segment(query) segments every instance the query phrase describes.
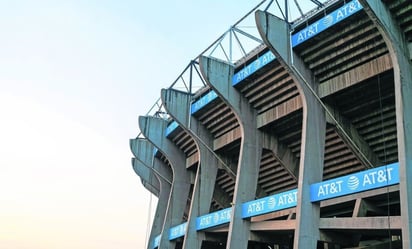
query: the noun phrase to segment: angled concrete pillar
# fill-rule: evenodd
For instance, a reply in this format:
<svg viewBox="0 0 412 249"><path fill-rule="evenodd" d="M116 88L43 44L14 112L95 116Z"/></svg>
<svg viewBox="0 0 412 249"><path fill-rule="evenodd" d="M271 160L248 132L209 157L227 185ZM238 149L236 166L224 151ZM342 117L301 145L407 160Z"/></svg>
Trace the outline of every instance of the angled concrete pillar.
<svg viewBox="0 0 412 249"><path fill-rule="evenodd" d="M296 209L296 226L294 242L294 248L299 249L315 249L320 238L319 224L320 212L320 207L318 203L312 204L310 201L310 185L314 183L322 181L324 155L326 124L326 120L324 110L311 91L311 88L317 90L314 80L311 74L305 67L302 61L293 54L290 45L290 35L288 25L286 22L266 12L258 11L256 14L256 22L261 36L266 44L276 56L279 61L290 74L296 83L302 99L303 107L303 118L301 147L298 188L298 205Z"/></svg>
<svg viewBox="0 0 412 249"><path fill-rule="evenodd" d="M190 172L186 170L185 164L186 158L184 154L173 142L166 138L165 132L167 125L167 121L160 118L148 116L139 116L139 127L145 137L167 157L171 165L173 173L173 181L165 218L160 239L159 248L166 249L175 249L175 241L170 241L168 238L170 228L183 223L183 218L188 198L191 185Z"/></svg>
<svg viewBox="0 0 412 249"><path fill-rule="evenodd" d="M132 152L136 158L133 158L133 167L136 173L137 172L149 170L151 174L155 176L158 180L160 186L159 191L158 201L155 213L152 224L151 231L149 238L148 249L154 249L154 240L157 236L161 234L168 204L171 190L171 185L173 177L170 167L158 159L153 157L154 146L150 142L145 139L138 138L136 139L130 139L130 147Z"/></svg>
<svg viewBox="0 0 412 249"><path fill-rule="evenodd" d="M400 166L400 193L402 224L402 242L403 248L412 248L412 230L412 141L412 117L410 109L412 105L412 69L411 56L406 39L399 25L391 14L388 8L381 1L371 0L359 0L367 14L373 22L384 39L389 51L392 61L394 71L395 93L396 114L398 147L398 158Z"/></svg>
<svg viewBox="0 0 412 249"><path fill-rule="evenodd" d="M191 101L191 95L187 93L170 89L162 89L161 98L166 110L179 125L187 132L188 132L196 143L200 154L199 158L200 162L198 167L193 191L188 222L188 226L183 246L184 249L200 249L203 241L206 237L203 231L196 232L196 218L210 212L210 207L213 195L220 192L215 190L220 187L216 184L216 178L218 169L222 162L212 150L213 144L213 137L199 121L192 117L190 113ZM226 196L216 197L218 202L225 202L220 204L224 206L230 205L230 200Z"/></svg>
<svg viewBox="0 0 412 249"><path fill-rule="evenodd" d="M200 56L200 69L206 81L232 110L236 116L240 124L241 132L241 144L238 164L236 176L236 182L233 200L233 204L232 215L228 235L227 248L246 249L248 245L248 240L250 236L250 220L242 220L242 203L256 199L256 194L260 164L262 149L262 134L257 128L257 113L250 105L246 98L241 95L231 84L234 71L233 66L216 59Z"/></svg>

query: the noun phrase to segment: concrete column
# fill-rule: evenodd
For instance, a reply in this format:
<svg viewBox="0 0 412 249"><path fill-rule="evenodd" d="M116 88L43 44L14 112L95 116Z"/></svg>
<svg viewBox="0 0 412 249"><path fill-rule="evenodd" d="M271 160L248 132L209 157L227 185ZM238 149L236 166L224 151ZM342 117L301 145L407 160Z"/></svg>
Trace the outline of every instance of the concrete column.
<svg viewBox="0 0 412 249"><path fill-rule="evenodd" d="M175 121L187 132L188 132L196 143L200 154L199 158L200 162L197 171L188 221L188 227L183 246L186 249L200 249L202 245L202 241L206 239L205 233L201 231L196 232L196 217L209 213L214 191L216 195L219 191L214 190L220 186L215 185L218 168L222 161L212 150L213 146L213 137L207 129L197 120L190 115L191 99L190 94L172 89L162 89L161 98L165 108ZM223 206L229 205L230 201L225 195L217 198L220 202L224 200Z"/></svg>
<svg viewBox="0 0 412 249"><path fill-rule="evenodd" d="M412 179L412 113L410 109L412 105L412 68L411 55L408 48L408 44L399 25L393 17L389 10L381 1L371 0L359 0L368 16L370 17L384 39L389 51L392 61L394 71L395 93L396 114L398 147L398 158L400 166L400 193L402 224L402 244L403 248L411 248L412 230L412 187L411 183Z"/></svg>
<svg viewBox="0 0 412 249"><path fill-rule="evenodd" d="M234 71L233 66L215 59L202 56L200 58L200 69L206 81L230 108L236 116L240 124L242 138L236 176L236 182L233 200L233 207L231 220L228 235L227 248L247 249L250 235L250 221L242 219L241 214L242 208L242 203L256 199L256 194L262 149L262 134L257 128L257 113L250 105L247 99L234 89L231 84Z"/></svg>
<svg viewBox="0 0 412 249"><path fill-rule="evenodd" d="M276 56L279 61L290 74L296 83L302 99L303 107L303 122L299 172L298 183L298 204L296 210L296 226L294 242L294 248L299 249L315 249L320 238L319 224L320 212L320 208L319 203L310 203L310 185L314 183L322 181L324 158L326 123L325 113L319 102L311 91L312 88L317 93L317 87L310 71L306 69L303 62L293 52L290 46L290 34L288 24L284 21L266 12L260 11L256 11L256 20L259 32L261 36L266 44Z"/></svg>
<svg viewBox="0 0 412 249"><path fill-rule="evenodd" d="M173 181L165 218L162 230L162 234L160 239L159 248L166 249L175 249L175 242L168 239L170 228L183 223L183 218L188 198L191 185L190 172L186 170L185 163L186 158L183 152L172 142L166 138L165 132L167 125L167 121L160 118L148 116L139 116L139 127L145 137L167 157L171 165L173 173Z"/></svg>
<svg viewBox="0 0 412 249"><path fill-rule="evenodd" d="M161 234L168 204L169 199L171 191L171 185L173 177L170 167L158 159L153 157L154 146L150 142L145 139L136 138L138 139L130 139L130 147L132 152L136 158L133 158L133 167L136 172L142 171L149 170L151 174L155 176L158 180L159 184L159 190L158 201L153 221L147 249L154 249L154 241L155 237Z"/></svg>

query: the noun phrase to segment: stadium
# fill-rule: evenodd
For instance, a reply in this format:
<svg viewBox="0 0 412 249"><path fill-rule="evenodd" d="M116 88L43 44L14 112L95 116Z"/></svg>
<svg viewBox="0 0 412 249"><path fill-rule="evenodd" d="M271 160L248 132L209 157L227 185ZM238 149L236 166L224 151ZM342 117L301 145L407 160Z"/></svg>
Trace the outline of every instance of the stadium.
<svg viewBox="0 0 412 249"><path fill-rule="evenodd" d="M294 6L300 13L299 18L291 20L288 2L273 1L263 1L189 63L169 88L160 89L160 98L146 115L139 116L139 135L130 141L133 168L147 190L159 198L146 248L200 249L217 248L248 249L338 249L349 248L378 249L382 248L405 249L412 248L412 158L412 113L409 109L412 105L412 2L408 0L334 0L325 2L311 1L316 7L304 14L296 0ZM255 32L243 31L243 22L251 21L256 28Z"/></svg>

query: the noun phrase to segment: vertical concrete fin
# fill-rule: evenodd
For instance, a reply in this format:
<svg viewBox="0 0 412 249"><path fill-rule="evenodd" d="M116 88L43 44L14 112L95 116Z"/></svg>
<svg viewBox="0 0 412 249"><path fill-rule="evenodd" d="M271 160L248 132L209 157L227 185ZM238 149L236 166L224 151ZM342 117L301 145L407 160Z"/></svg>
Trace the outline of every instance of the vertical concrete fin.
<svg viewBox="0 0 412 249"><path fill-rule="evenodd" d="M188 127L189 126L190 112L191 96L189 93L183 92L173 89L161 89L161 100L169 114L173 117L174 120L179 120L178 123L183 124Z"/></svg>
<svg viewBox="0 0 412 249"><path fill-rule="evenodd" d="M396 115L398 147L398 157L400 168L400 192L402 223L402 244L403 248L412 248L412 190L410 182L412 178L412 135L412 117L410 109L412 105L412 68L411 55L408 48L408 43L399 25L396 21L387 7L382 1L368 0L359 0L367 14L373 22L382 36L389 50L394 70L395 94Z"/></svg>
<svg viewBox="0 0 412 249"><path fill-rule="evenodd" d="M144 139L138 138L136 139L130 139L129 141L131 150L133 154L136 158L140 160L147 165L151 166L152 164L153 158L153 154L154 146L146 140Z"/></svg>
<svg viewBox="0 0 412 249"><path fill-rule="evenodd" d="M304 65L303 61L299 58L292 52L290 36L290 28L288 23L281 19L269 13L264 11L258 10L255 14L255 18L258 28L258 30L265 44L269 44L276 49L271 50L275 55L280 62L285 65L293 65L300 70L297 72L294 68L289 66L285 68L289 73L293 73L299 77L300 81L305 80L309 81L309 82L313 81L313 77L311 73ZM302 92L308 89L301 89ZM299 89L299 83L298 86Z"/></svg>
<svg viewBox="0 0 412 249"><path fill-rule="evenodd" d="M234 71L234 67L223 61L213 58L206 57L204 56L200 56L199 61L199 66L201 70L202 75L219 96L226 100L230 99L232 101L225 101L225 103L229 105L232 110L234 110L235 116L240 110L237 105L232 105L232 102L236 103L240 103L240 96L233 88L231 84Z"/></svg>
<svg viewBox="0 0 412 249"><path fill-rule="evenodd" d="M286 69L292 76L296 82L299 81L298 88L307 95L311 95L315 94L303 83L308 83L315 92L318 93L318 85L313 74L305 64L301 58L291 51L290 44L290 39L289 24L286 23L281 19L266 12L261 11L257 11L255 15L259 27L258 29L264 41L271 44L277 50L273 52L278 56L279 61L283 61L283 64L288 65ZM365 141L351 122L345 122L345 118L338 111L332 107L328 113L331 115L335 129L360 161L367 167L383 165L376 154ZM284 38L279 34L287 34ZM276 27L276 29L272 29L268 26Z"/></svg>
<svg viewBox="0 0 412 249"><path fill-rule="evenodd" d="M166 211L170 197L171 189L171 183L173 179L172 173L170 167L162 162L158 159L153 157L153 152L154 146L150 142L145 139L138 138L136 139L130 139L130 146L135 157L135 160L140 162L149 169L151 169L156 176L159 182L160 186L160 192L158 198L158 202L152 225L150 236L149 238L148 249L154 249L154 238L162 233L164 220L166 215Z"/></svg>
<svg viewBox="0 0 412 249"><path fill-rule="evenodd" d="M399 25L387 7L382 1L368 0L358 0L364 8L365 12L374 23L385 40L387 44L389 49L393 48L398 57L403 56L401 57L409 58L408 44L404 35Z"/></svg>
<svg viewBox="0 0 412 249"><path fill-rule="evenodd" d="M171 241L168 239L169 233L169 229L174 226L181 224L183 221L184 212L185 212L191 184L190 177L190 172L187 171L185 167L185 162L186 158L183 152L174 144L166 138L165 133L166 127L168 122L165 120L160 118L148 116L139 116L139 125L143 135L168 158L172 168L173 174L173 181L165 218L160 239L159 248L175 248L175 241Z"/></svg>
<svg viewBox="0 0 412 249"><path fill-rule="evenodd" d="M291 75L297 85L299 91L302 98L303 106L303 117L301 150L299 171L298 192L298 205L296 209L296 226L294 242L294 248L300 249L309 248L316 248L320 235L319 228L320 210L319 204L312 204L310 200L310 184L322 181L323 164L325 143L326 121L325 114L322 107L306 84L307 83L314 87L314 82L308 71L303 68L302 65L296 65L298 59L290 58L291 50L290 41L290 36L287 23L266 12L257 11L255 15L258 29L265 43L277 57L279 61Z"/></svg>
<svg viewBox="0 0 412 249"><path fill-rule="evenodd" d="M213 146L213 137L211 133L198 121L190 115L191 101L191 94L187 93L173 89L162 89L161 94L161 98L165 108L173 119L183 127L192 137L196 142L197 145L204 144L210 148L214 147Z"/></svg>
<svg viewBox="0 0 412 249"><path fill-rule="evenodd" d="M255 199L256 193L259 170L260 160L262 152L262 135L256 126L257 114L251 107L246 98L242 97L231 85L234 70L233 66L219 60L212 58L201 56L199 61L201 72L206 81L230 108L239 121L242 134L242 138L236 177L236 183L233 200L234 204L229 229L227 248L247 249L248 243L248 239L250 236L250 222L242 219L242 203Z"/></svg>
<svg viewBox="0 0 412 249"><path fill-rule="evenodd" d="M171 197L171 185L170 183L172 178L171 176L171 172L170 172L170 180L169 182L165 179L158 177L160 184L160 188L161 186L158 202L153 221L148 245L150 249L154 249L154 239L162 233L164 221L166 216L167 209L169 200ZM162 168L170 171L171 169L161 161L159 159L155 158L152 166L156 169ZM165 173L162 174L165 175Z"/></svg>
<svg viewBox="0 0 412 249"><path fill-rule="evenodd" d="M289 46L290 42L289 35L289 31L288 24L283 20L279 18L264 11L259 10L255 12L255 21L261 26L258 30L265 43L267 44L269 40L277 48L277 56L284 59L286 63L291 63L290 53ZM277 30L270 29L269 24L270 23L276 24Z"/></svg>
<svg viewBox="0 0 412 249"><path fill-rule="evenodd" d="M335 126L335 130L339 133L341 137L360 161L367 167L378 166L383 164L375 153L366 142L355 127L333 107L328 108L328 113L332 122ZM292 74L293 76L301 82L305 81L309 83L314 90L318 89L318 85L314 83L316 82L312 73L298 56L289 49L284 49L284 44L289 44L289 34L287 38L282 39L277 35L273 34L276 32L270 30L266 40L272 43L274 47L279 48L277 52L281 60L284 53L287 56L284 62L289 65L294 65L286 69ZM264 22L262 29L258 29L263 33L263 28L267 29L268 23L273 21L278 26L282 33L288 28L288 25L282 20L265 12L259 11L256 15L256 20ZM289 60L293 57L292 61Z"/></svg>
<svg viewBox="0 0 412 249"><path fill-rule="evenodd" d="M186 234L183 245L183 248L192 249L200 249L203 241L205 238L205 232L196 232L196 218L199 216L210 212L210 207L214 191L219 161L213 153L207 148L205 143L198 135L193 133L198 129L194 130L190 129L191 121L192 120L194 126L201 127L198 123L198 121L190 117L190 94L172 89L162 89L161 94L161 98L167 112L173 117L175 121L179 123L184 130L189 133L197 145L200 156L200 160L195 180L191 201ZM212 144L212 139L207 136L206 140L208 144ZM206 137L204 131L201 136Z"/></svg>
<svg viewBox="0 0 412 249"><path fill-rule="evenodd" d="M236 176L233 172L233 166L225 163L223 158L218 156L213 149L214 137L201 122L195 119L190 113L191 95L187 93L173 89L163 89L161 95L162 101L166 109L170 115L185 131L189 133L196 143L200 152L203 145L204 150L211 154L211 156L218 159L217 164L219 168L225 169L230 177L235 180ZM225 198L221 198L222 200Z"/></svg>
<svg viewBox="0 0 412 249"><path fill-rule="evenodd" d="M166 136L165 132L167 125L167 121L163 119L155 117L149 116L139 116L139 127L142 132L147 139L156 147L160 150L160 148L164 148L166 147L165 140ZM162 152L165 154L163 150Z"/></svg>

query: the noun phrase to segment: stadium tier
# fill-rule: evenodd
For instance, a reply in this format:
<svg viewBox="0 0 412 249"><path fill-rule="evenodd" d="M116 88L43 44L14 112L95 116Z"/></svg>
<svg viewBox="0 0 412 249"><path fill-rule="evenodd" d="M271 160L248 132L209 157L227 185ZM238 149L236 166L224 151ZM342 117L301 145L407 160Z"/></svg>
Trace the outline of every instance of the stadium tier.
<svg viewBox="0 0 412 249"><path fill-rule="evenodd" d="M173 86L161 90L159 110L152 114L138 117L141 134L130 142L133 168L145 187L159 199L148 241L148 248L199 249L215 248L248 249L281 249L377 248L412 249L412 146L412 69L412 2L407 0L336 0L321 3L312 11L293 21L282 15L271 13L271 8L256 8L251 11L259 37L252 39L259 44L236 60L218 58L204 52L189 64L191 75L196 75L204 85L193 91L191 83L186 91Z"/></svg>

